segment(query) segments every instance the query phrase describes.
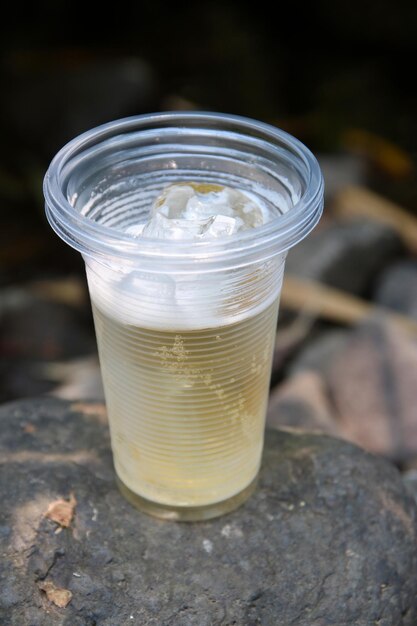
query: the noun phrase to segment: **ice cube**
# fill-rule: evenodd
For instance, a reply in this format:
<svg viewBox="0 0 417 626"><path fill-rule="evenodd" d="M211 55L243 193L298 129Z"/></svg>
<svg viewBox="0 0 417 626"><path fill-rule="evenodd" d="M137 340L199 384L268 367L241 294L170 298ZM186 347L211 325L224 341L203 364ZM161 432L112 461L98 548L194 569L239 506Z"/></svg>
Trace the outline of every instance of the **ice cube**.
<svg viewBox="0 0 417 626"><path fill-rule="evenodd" d="M188 182L172 184L166 187L154 202L149 220L142 230L130 227L129 232L134 236L138 236L176 240L195 240L214 239L231 235L244 230L262 225L266 220L262 207L242 191L225 186L213 184Z"/></svg>
<svg viewBox="0 0 417 626"><path fill-rule="evenodd" d="M155 213L142 230L142 237L149 237L161 239L180 240L197 240L203 237L210 229L210 227L217 217L213 216L206 219L198 219L194 220L169 218L161 213Z"/></svg>

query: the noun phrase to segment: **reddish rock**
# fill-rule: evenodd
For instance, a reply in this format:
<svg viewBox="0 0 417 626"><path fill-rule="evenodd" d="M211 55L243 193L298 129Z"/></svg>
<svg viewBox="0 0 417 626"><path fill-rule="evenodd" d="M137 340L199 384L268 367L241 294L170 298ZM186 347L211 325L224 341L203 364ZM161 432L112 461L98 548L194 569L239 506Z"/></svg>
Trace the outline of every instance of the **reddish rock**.
<svg viewBox="0 0 417 626"><path fill-rule="evenodd" d="M375 453L382 454L398 462L403 462L417 454L417 343L402 331L382 319L373 319L362 324L352 333L343 350L336 355L326 375L329 393L335 408L341 433L346 438Z"/></svg>
<svg viewBox="0 0 417 626"><path fill-rule="evenodd" d="M318 373L311 371L301 371L273 390L270 397L267 418L267 425L274 428L288 427L315 432L321 432L336 435L340 434L337 423L334 419L326 393L324 381Z"/></svg>

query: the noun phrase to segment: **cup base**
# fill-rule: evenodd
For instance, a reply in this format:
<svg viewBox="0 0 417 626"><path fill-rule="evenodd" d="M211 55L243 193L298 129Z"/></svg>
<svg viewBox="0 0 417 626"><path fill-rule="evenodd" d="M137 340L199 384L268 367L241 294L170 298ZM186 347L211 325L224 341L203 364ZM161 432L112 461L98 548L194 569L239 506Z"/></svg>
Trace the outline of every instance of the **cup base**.
<svg viewBox="0 0 417 626"><path fill-rule="evenodd" d="M208 505L191 507L183 506L176 507L153 502L135 493L129 488L116 475L117 484L120 491L125 498L138 509L143 512L157 518L171 521L186 522L204 521L221 516L234 510L244 503L252 494L256 487L258 476L255 477L248 486L238 493L228 499Z"/></svg>

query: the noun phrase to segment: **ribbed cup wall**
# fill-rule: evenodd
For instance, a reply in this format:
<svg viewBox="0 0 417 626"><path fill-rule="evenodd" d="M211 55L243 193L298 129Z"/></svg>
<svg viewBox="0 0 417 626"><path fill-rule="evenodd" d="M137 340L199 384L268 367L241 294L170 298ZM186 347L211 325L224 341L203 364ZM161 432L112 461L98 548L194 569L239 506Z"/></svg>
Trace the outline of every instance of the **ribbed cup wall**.
<svg viewBox="0 0 417 626"><path fill-rule="evenodd" d="M194 330L157 330L126 323L109 315L93 303L94 316L109 417L115 466L118 476L131 491L151 501L174 506L197 506L220 502L242 491L255 477L259 468L278 306L276 297L266 308L236 323Z"/></svg>

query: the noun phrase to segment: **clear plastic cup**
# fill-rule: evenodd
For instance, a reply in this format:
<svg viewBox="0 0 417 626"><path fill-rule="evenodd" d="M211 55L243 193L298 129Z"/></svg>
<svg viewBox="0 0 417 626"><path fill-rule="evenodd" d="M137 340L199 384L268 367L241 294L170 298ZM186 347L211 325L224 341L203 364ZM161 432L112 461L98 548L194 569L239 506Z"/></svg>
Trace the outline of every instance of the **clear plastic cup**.
<svg viewBox="0 0 417 626"><path fill-rule="evenodd" d="M321 216L323 201L323 179L316 159L301 142L277 128L250 119L222 114L194 112L172 112L127 118L100 126L71 141L54 157L44 180L47 219L60 237L84 256L94 316L110 428L113 456L119 486L124 495L141 510L168 520L204 520L231 511L247 499L254 489L262 455L265 418L279 302L286 252L309 233ZM264 225L223 238L209 241L178 241L133 237L125 230L146 220L154 198L169 184L184 181L219 184L238 188L259 198L276 216Z"/></svg>

